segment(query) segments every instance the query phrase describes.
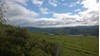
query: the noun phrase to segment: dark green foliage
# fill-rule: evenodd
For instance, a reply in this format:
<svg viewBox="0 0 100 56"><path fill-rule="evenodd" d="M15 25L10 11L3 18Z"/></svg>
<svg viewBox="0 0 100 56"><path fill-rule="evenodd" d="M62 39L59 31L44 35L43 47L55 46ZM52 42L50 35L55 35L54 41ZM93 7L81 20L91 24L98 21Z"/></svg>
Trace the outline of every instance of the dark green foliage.
<svg viewBox="0 0 100 56"><path fill-rule="evenodd" d="M9 26L5 25L2 25L1 23L0 28L0 56L53 56L54 52L55 44L47 41L45 40L40 40L36 39L36 37L35 36L31 36L30 33L31 32L29 32L25 29L23 29L19 27L15 27L8 25Z"/></svg>
<svg viewBox="0 0 100 56"><path fill-rule="evenodd" d="M11 28L7 27L9 28L4 28L1 30L0 31L0 56L21 56L23 54L24 50L23 50L27 41L27 40L29 37L28 38L28 33L24 30L23 29Z"/></svg>

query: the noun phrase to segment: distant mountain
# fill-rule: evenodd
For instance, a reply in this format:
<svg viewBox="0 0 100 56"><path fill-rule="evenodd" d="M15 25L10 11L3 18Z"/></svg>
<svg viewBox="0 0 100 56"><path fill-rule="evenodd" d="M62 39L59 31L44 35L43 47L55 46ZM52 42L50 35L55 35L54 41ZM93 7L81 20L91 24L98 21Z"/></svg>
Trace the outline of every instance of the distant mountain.
<svg viewBox="0 0 100 56"><path fill-rule="evenodd" d="M36 32L44 32L52 34L62 34L75 35L91 35L98 36L99 34L99 26L79 26L75 27L66 27L52 28L43 28L29 27L23 27L25 28L29 30L29 31Z"/></svg>

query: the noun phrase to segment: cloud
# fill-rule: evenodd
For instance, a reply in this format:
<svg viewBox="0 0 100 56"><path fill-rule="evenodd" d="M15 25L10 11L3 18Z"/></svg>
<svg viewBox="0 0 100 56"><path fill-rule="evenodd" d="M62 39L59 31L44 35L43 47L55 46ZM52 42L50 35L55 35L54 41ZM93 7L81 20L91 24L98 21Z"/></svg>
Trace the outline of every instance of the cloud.
<svg viewBox="0 0 100 56"><path fill-rule="evenodd" d="M96 0L84 0L80 3L83 5L83 8L87 8L88 10L95 11L99 11L99 3L95 1L98 1Z"/></svg>
<svg viewBox="0 0 100 56"><path fill-rule="evenodd" d="M73 7L77 5L76 3L65 3L62 5L66 5L68 7Z"/></svg>
<svg viewBox="0 0 100 56"><path fill-rule="evenodd" d="M81 0L79 0L75 2L77 3L75 4L80 4L81 2Z"/></svg>
<svg viewBox="0 0 100 56"><path fill-rule="evenodd" d="M26 16L36 16L37 14L37 13L26 8L21 5L17 4L11 3L8 2L7 4L9 8L8 8L6 13L7 13L8 16L12 17L23 16L21 17ZM12 6L12 4L13 4L13 5Z"/></svg>
<svg viewBox="0 0 100 56"><path fill-rule="evenodd" d="M33 4L35 4L39 6L41 6L43 4L43 0L32 0Z"/></svg>
<svg viewBox="0 0 100 56"><path fill-rule="evenodd" d="M70 26L74 25L75 26L76 25L77 26L81 25L79 26L84 26L97 25L99 24L99 12L97 11L93 11L85 10L87 11L82 11L77 14L72 15L71 13L54 13L54 18L59 19L61 22L62 20L64 24L61 24L65 26L66 25L67 27L70 23Z"/></svg>
<svg viewBox="0 0 100 56"><path fill-rule="evenodd" d="M82 7L87 9L87 10L80 12L79 11L80 16L84 18L85 19L83 19L85 23L90 23L90 25L93 24L94 25L98 25L99 23L99 2L98 4L97 0L83 0L81 3L81 5L84 5Z"/></svg>
<svg viewBox="0 0 100 56"><path fill-rule="evenodd" d="M41 6L40 11L43 13L41 14L46 14L50 13L49 9L47 8L42 8Z"/></svg>
<svg viewBox="0 0 100 56"><path fill-rule="evenodd" d="M21 1L19 0L15 0L17 1L9 0L11 1L7 1L7 4L9 7L7 10L6 14L4 15L10 20L6 23L17 26L20 25L18 26L23 26L38 27L67 27L72 26L70 27L75 26L83 26L98 25L99 23L99 6L97 2L95 1L97 0L81 0L83 1L79 3L77 2L80 6L81 5L83 6L81 7L88 10L81 11L80 12L81 8L79 9L74 10L79 13L78 14L68 13L57 13L53 12L53 17L49 18L44 18L46 17L42 18L38 18L39 14L34 11L33 11L29 9L28 9L22 5L21 4L26 4L27 6L27 4L26 0ZM39 7L40 10L42 14L46 14L51 13L48 8ZM42 5L43 1L37 0L33 0L33 3L37 5ZM53 1L56 5L52 5L54 6L58 6L58 3ZM76 6L75 2L74 4L71 5L71 7ZM20 2L20 5L19 3Z"/></svg>
<svg viewBox="0 0 100 56"><path fill-rule="evenodd" d="M80 12L79 14L81 18L83 21L83 23L91 25L98 25L99 23L99 12L97 11L83 11L85 12Z"/></svg>
<svg viewBox="0 0 100 56"><path fill-rule="evenodd" d="M53 16L58 19L62 19L67 17L71 17L70 16L71 13L54 13Z"/></svg>
<svg viewBox="0 0 100 56"><path fill-rule="evenodd" d="M54 18L61 20L59 21L64 21L62 22L66 24L64 25L71 24L77 22L77 20L80 20L80 16L78 15L71 15L71 13L61 13L63 14L54 13Z"/></svg>
<svg viewBox="0 0 100 56"><path fill-rule="evenodd" d="M30 0L5 0L3 1L10 2L11 1L13 3L18 3L22 5L27 6L27 2Z"/></svg>
<svg viewBox="0 0 100 56"><path fill-rule="evenodd" d="M58 1L56 0L49 0L49 2L48 0L49 4L55 7L58 6Z"/></svg>
<svg viewBox="0 0 100 56"><path fill-rule="evenodd" d="M56 24L57 19L51 18L34 18L34 23L33 21L29 22L28 21L21 25L21 26L26 27L26 26L33 27L46 27L56 25L55 22Z"/></svg>
<svg viewBox="0 0 100 56"><path fill-rule="evenodd" d="M9 7L6 12L5 15L6 18L8 19L7 24L17 25L17 26L23 23L28 21L29 22L35 20L32 18L37 16L39 15L35 12L30 10L19 4L15 3L13 2L15 1L7 1L7 6Z"/></svg>
<svg viewBox="0 0 100 56"><path fill-rule="evenodd" d="M82 9L75 9L77 10L73 10L76 12L80 11Z"/></svg>

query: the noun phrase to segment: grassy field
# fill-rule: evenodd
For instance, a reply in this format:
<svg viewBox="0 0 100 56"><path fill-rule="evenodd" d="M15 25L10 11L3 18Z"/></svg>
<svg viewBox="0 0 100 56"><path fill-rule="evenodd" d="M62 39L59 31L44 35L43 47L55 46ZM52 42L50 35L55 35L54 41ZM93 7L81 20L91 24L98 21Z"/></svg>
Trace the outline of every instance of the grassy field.
<svg viewBox="0 0 100 56"><path fill-rule="evenodd" d="M60 46L60 51L59 56L99 56L99 38L94 36L73 36L59 35L52 35L38 34L33 34L31 35L36 37L34 38L37 38L41 40L42 39L43 39L50 42L58 43Z"/></svg>
<svg viewBox="0 0 100 56"><path fill-rule="evenodd" d="M59 44L60 48L59 56L99 56L99 38L94 36L82 36L66 35L50 35L46 33L36 33L35 31L35 33L19 28L14 27L12 26L0 25L0 56L24 56L24 55L28 56L54 56L50 54L52 53L51 52L55 49L52 47L55 47L55 43ZM25 54L23 55L21 54ZM10 55L9 54L10 52Z"/></svg>

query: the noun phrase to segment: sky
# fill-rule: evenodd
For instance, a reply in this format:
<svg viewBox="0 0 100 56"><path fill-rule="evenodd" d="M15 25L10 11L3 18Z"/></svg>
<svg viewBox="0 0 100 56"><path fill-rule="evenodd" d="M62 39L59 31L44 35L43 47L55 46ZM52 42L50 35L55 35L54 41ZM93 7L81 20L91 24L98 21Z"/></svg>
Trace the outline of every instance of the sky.
<svg viewBox="0 0 100 56"><path fill-rule="evenodd" d="M3 0L6 2L5 7L9 7L6 9L2 9L7 11L4 13L5 17L7 20L7 22L5 23L10 24L15 26L28 27L40 27L44 28L51 27L67 27L82 26L90 26L99 25L99 0Z"/></svg>

